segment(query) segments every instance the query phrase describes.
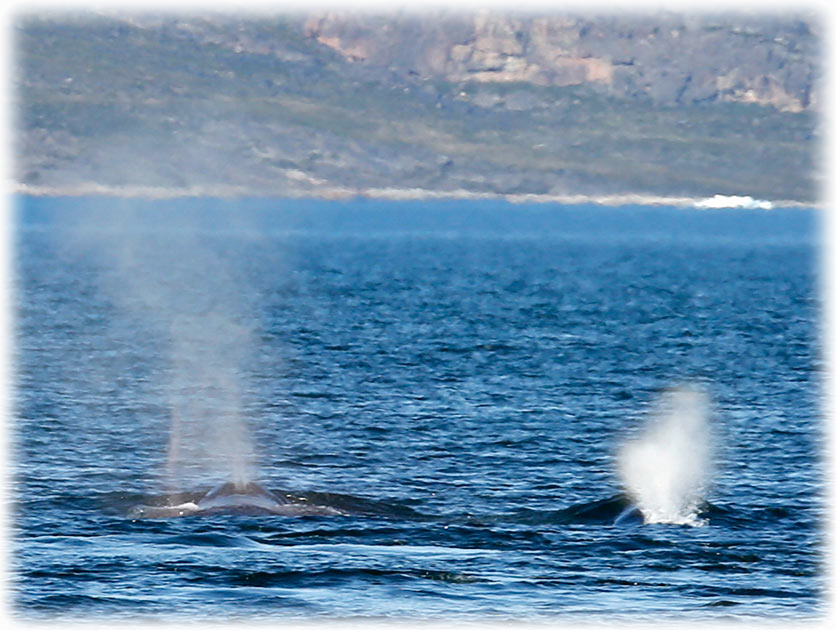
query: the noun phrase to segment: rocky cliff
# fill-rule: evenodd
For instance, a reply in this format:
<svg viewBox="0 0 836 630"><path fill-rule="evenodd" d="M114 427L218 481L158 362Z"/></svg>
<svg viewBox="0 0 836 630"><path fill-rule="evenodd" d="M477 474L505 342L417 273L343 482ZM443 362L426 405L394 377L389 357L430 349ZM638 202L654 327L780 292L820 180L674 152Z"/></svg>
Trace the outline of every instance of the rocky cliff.
<svg viewBox="0 0 836 630"><path fill-rule="evenodd" d="M508 83L518 82L546 86L591 85L611 95L628 98L645 97L664 105L722 101L755 103L793 112L816 106L818 99L817 78L818 38L813 21L797 18L657 14L652 16L583 16L572 15L516 16L502 14L395 16L372 17L334 13L310 16L304 24L305 33L341 54L346 60L382 68L392 68L424 78L453 82Z"/></svg>
<svg viewBox="0 0 836 630"><path fill-rule="evenodd" d="M669 14L626 16L463 14L336 14L236 16L215 14L53 13L19 15L14 31L15 167L17 181L31 190L130 188L264 195L352 195L407 188L415 195L598 195L625 194L709 196L715 193L806 201L816 200L819 92L819 33L813 19L785 16L689 16Z"/></svg>

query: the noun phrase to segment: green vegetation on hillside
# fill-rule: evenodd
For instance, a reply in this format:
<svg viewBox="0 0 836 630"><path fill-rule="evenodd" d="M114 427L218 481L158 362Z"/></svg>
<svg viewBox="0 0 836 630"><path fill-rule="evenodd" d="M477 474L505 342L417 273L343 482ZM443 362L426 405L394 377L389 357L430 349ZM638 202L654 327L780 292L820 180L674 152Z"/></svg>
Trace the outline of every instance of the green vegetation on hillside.
<svg viewBox="0 0 836 630"><path fill-rule="evenodd" d="M526 84L449 83L419 79L347 62L331 50L303 36L297 20L283 19L228 23L209 19L137 24L117 18L23 18L16 31L17 164L19 181L36 185L69 185L75 182L166 186L243 185L256 194L280 194L325 184L355 189L390 187L506 193L596 194L632 192L672 195L749 194L761 198L815 200L816 116L811 112L790 113L759 105L720 103L659 106L646 99L624 99L584 86L558 88ZM288 178L288 171L300 172L318 184Z"/></svg>

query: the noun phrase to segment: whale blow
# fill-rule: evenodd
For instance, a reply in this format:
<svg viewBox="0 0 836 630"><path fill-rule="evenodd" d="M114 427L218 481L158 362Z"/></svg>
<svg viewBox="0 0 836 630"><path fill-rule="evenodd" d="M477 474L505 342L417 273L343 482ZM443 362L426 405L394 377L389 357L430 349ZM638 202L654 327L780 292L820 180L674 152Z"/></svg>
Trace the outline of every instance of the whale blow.
<svg viewBox="0 0 836 630"><path fill-rule="evenodd" d="M619 473L627 494L646 523L669 523L699 526L705 523L698 516L711 473L711 438L709 420L709 401L707 395L699 389L682 387L668 391L658 402L643 433L623 446L618 457Z"/></svg>

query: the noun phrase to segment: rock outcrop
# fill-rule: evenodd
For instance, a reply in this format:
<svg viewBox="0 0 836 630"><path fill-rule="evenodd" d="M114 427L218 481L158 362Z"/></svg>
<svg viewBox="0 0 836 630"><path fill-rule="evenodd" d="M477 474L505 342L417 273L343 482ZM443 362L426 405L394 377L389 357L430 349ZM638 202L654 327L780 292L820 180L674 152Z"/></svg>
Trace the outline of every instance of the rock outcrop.
<svg viewBox="0 0 836 630"><path fill-rule="evenodd" d="M645 97L664 105L717 101L756 103L794 112L817 106L817 41L812 20L749 16L693 16L666 14L651 16L581 16L569 15L524 16L484 13L472 15L392 15L362 16L354 14L328 13L310 16L304 23L305 33L353 62L450 82L530 83L542 86L591 85L620 97Z"/></svg>

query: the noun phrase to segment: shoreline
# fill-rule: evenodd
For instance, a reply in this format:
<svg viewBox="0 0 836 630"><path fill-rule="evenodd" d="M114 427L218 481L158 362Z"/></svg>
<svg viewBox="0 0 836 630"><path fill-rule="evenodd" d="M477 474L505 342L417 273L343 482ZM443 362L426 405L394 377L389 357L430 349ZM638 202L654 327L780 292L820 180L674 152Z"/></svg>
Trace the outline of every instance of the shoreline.
<svg viewBox="0 0 836 630"><path fill-rule="evenodd" d="M758 200L748 197L716 195L712 197L668 196L643 193L626 193L595 195L578 194L482 193L462 189L444 191L416 188L374 188L356 189L345 187L324 187L312 190L292 189L282 193L253 190L245 187L228 185L180 187L144 186L116 186L88 183L71 186L38 186L16 183L11 186L11 194L39 197L82 197L87 196L137 198L155 200L186 198L237 198L314 199L334 201L360 199L395 201L450 200L502 200L515 204L597 205L604 206L636 205L641 206L663 206L717 210L732 208L764 209L781 208L804 208L823 209L823 201L805 202L790 200Z"/></svg>

